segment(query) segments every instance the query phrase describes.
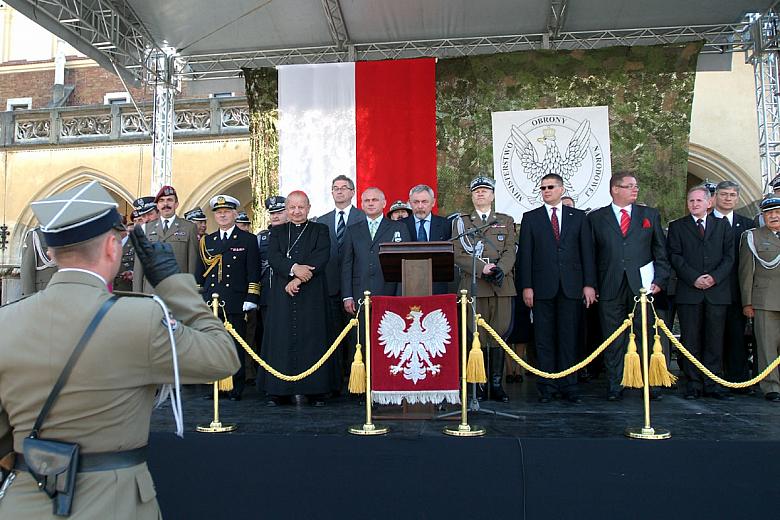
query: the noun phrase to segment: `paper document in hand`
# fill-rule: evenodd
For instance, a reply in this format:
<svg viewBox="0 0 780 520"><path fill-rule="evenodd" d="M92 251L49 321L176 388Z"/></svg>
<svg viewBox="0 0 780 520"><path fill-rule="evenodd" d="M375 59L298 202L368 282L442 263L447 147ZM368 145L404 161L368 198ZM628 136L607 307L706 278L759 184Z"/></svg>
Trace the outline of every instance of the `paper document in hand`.
<svg viewBox="0 0 780 520"><path fill-rule="evenodd" d="M652 261L645 265L640 268L640 274L642 286L644 288L650 293L650 286L653 282L654 278L654 265Z"/></svg>

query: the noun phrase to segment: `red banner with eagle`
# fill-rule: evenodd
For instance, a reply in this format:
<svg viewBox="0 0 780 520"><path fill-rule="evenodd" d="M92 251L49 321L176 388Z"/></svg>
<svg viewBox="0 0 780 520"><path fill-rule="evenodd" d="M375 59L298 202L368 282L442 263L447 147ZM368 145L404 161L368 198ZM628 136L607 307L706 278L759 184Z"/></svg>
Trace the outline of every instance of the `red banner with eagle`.
<svg viewBox="0 0 780 520"><path fill-rule="evenodd" d="M409 297L376 296L371 298L372 311L371 324L371 359L372 401L381 404L400 404L405 399L407 403L460 403L459 364L459 337L457 315L456 294Z"/></svg>

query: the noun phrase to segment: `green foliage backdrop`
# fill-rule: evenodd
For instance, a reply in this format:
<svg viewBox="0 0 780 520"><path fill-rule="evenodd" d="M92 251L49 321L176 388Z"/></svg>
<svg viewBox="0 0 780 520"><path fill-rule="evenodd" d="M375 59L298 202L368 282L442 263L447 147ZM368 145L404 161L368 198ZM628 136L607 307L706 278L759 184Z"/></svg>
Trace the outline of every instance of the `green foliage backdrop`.
<svg viewBox="0 0 780 520"><path fill-rule="evenodd" d="M470 195L467 188L469 180L477 174L492 175L492 139L491 112L501 111L605 105L609 107L612 170L633 171L641 184L640 201L659 208L667 221L683 212L687 170L687 149L696 65L701 43L670 46L613 47L588 51L548 51L508 53L439 60L436 66L437 86L437 153L440 214L470 207ZM245 71L251 116L252 168L253 187L259 200L278 189L278 153L276 130L277 74L270 69L250 70Z"/></svg>

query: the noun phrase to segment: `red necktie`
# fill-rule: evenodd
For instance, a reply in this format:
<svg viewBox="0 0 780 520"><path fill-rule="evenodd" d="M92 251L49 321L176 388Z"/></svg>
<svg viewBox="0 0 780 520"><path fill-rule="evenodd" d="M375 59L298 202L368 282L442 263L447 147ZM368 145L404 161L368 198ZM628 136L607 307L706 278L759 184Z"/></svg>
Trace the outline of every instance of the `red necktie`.
<svg viewBox="0 0 780 520"><path fill-rule="evenodd" d="M556 213L557 207L551 207L552 211L551 220L554 237L557 243L560 238L560 232L559 221Z"/></svg>
<svg viewBox="0 0 780 520"><path fill-rule="evenodd" d="M697 226L699 233L701 237L704 237L705 233L705 229L703 225L703 220L701 219L697 219Z"/></svg>
<svg viewBox="0 0 780 520"><path fill-rule="evenodd" d="M631 218L628 213L625 209L620 209L621 213L620 228L623 236L626 237L631 222Z"/></svg>

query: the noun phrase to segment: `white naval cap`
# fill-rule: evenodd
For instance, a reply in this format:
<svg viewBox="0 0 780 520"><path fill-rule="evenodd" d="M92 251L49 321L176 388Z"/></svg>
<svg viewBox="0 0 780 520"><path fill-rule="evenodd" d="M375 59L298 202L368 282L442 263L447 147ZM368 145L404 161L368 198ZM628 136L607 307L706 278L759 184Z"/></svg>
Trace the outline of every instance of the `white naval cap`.
<svg viewBox="0 0 780 520"><path fill-rule="evenodd" d="M223 208L232 209L237 209L240 205L239 200L231 196L223 194L221 194L211 198L209 203L212 211Z"/></svg>

